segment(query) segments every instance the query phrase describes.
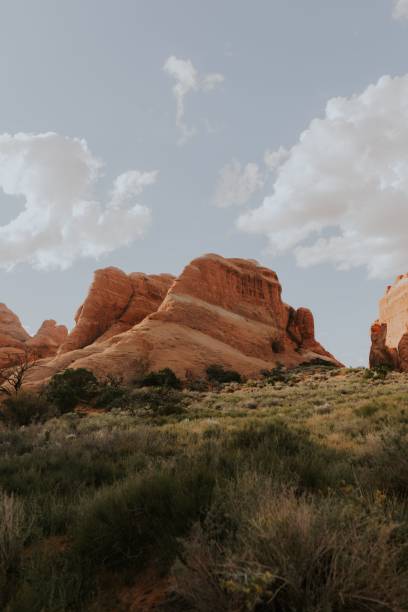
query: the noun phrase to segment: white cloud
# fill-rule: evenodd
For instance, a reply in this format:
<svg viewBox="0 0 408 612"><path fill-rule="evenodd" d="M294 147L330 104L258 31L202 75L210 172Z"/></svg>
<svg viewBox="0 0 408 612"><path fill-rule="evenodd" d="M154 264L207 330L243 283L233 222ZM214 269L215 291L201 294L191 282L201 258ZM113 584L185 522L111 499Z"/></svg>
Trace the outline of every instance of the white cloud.
<svg viewBox="0 0 408 612"><path fill-rule="evenodd" d="M176 81L173 87L173 91L176 101L176 124L181 133L179 143L183 144L189 140L195 133L195 129L188 126L184 121L185 107L184 101L186 96L190 93L196 91L210 92L218 85L224 81L224 75L217 73L213 73L202 75L199 74L190 59L185 60L170 56L164 64L163 69L166 73Z"/></svg>
<svg viewBox="0 0 408 612"><path fill-rule="evenodd" d="M257 163L249 163L243 167L237 160L233 160L222 168L219 174L214 199L215 204L220 207L226 207L234 205L242 205L248 202L255 192L262 188L264 184L264 178L263 173Z"/></svg>
<svg viewBox="0 0 408 612"><path fill-rule="evenodd" d="M408 0L393 0L394 2L394 7L393 14L394 18L399 19L408 19Z"/></svg>
<svg viewBox="0 0 408 612"><path fill-rule="evenodd" d="M267 182L276 172L279 167L287 158L289 153L282 146L278 151L274 152L267 150L264 155L263 163L248 162L244 167L239 161L234 159L223 167L219 173L215 191L214 200L215 205L219 207L226 207L235 205L240 206L245 205L253 197L255 193L260 192L266 186Z"/></svg>
<svg viewBox="0 0 408 612"><path fill-rule="evenodd" d="M264 155L264 162L266 167L271 173L276 172L281 165L288 159L289 155L289 151L282 147L280 147L277 151L273 151L267 150Z"/></svg>
<svg viewBox="0 0 408 612"><path fill-rule="evenodd" d="M334 98L328 102L324 118L313 120L306 131L301 134L299 141L289 152L288 158L277 170L272 194L266 198L260 207L240 217L237 224L241 229L267 235L273 253L293 250L299 264L303 266L329 261L342 270L364 265L373 277L393 276L408 269L408 75L394 78L386 76L360 94L347 98Z"/></svg>
<svg viewBox="0 0 408 612"><path fill-rule="evenodd" d="M150 221L150 211L135 200L145 187L155 182L158 173L130 171L118 176L114 183L110 198L105 205L95 199L93 191L101 174L102 162L93 156L84 140L65 137L55 133L33 134L20 133L15 135L0 134L0 188L8 195L25 197L25 209L9 223L0 227L0 267L9 268L24 262L41 269L69 267L76 259L83 257L97 257L128 244L143 234Z"/></svg>
<svg viewBox="0 0 408 612"><path fill-rule="evenodd" d="M156 182L158 174L158 171L143 172L136 170L131 170L120 175L115 179L111 197L111 203L116 206L130 205L133 199L141 194L146 186L150 186Z"/></svg>

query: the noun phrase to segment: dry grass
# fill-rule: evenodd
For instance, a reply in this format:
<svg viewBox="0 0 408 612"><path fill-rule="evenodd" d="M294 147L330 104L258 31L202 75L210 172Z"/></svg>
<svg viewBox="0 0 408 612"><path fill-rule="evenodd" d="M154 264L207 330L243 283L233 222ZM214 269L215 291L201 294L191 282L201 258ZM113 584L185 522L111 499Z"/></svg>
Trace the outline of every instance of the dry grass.
<svg viewBox="0 0 408 612"><path fill-rule="evenodd" d="M152 536L144 545L144 563L155 573L165 558L163 573L177 577L177 590L168 601L168 611L340 612L408 610L408 460L408 375L392 374L383 380L367 379L364 370L329 370L318 369L294 371L285 383L267 384L263 380L227 385L218 391L184 391L173 396L183 406L169 406L165 413L145 409L142 393L128 390L125 404L108 411L83 414L71 413L21 428L0 427L0 532L0 563L8 612L55 612L113 609L104 604L104 587L113 593L109 562L113 551L122 566L114 576L119 592L131 585L138 592L139 569L133 561L147 524ZM155 503L164 493L172 501L171 492L181 477L189 483L184 507L177 514L180 524L173 536L151 527L159 524L164 530L163 503ZM210 484L203 504L199 502L193 513L187 512L190 498L198 495L207 480ZM126 482L143 482L143 496L125 495ZM56 538L64 541L64 549L42 546ZM121 554L132 539L131 555ZM92 554L103 540L102 553ZM162 474L167 475L166 489L162 483ZM184 549L180 545L179 534L184 537Z"/></svg>

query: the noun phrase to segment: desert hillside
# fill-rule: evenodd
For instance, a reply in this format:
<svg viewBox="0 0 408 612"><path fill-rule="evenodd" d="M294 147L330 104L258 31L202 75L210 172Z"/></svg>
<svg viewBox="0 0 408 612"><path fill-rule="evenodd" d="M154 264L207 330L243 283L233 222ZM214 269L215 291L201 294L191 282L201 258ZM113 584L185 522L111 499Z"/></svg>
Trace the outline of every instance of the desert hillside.
<svg viewBox="0 0 408 612"><path fill-rule="evenodd" d="M408 459L408 375L374 370L303 366L294 369L274 368L258 380L239 381L238 375L214 366L203 380L190 380L184 387L170 370L146 378L141 385L128 385L112 378L102 383L85 370L57 376L40 397L26 392L4 402L0 441L0 576L1 608L10 612L61 611L202 612L263 611L280 612L328 610L362 612L399 611L408 610Z"/></svg>

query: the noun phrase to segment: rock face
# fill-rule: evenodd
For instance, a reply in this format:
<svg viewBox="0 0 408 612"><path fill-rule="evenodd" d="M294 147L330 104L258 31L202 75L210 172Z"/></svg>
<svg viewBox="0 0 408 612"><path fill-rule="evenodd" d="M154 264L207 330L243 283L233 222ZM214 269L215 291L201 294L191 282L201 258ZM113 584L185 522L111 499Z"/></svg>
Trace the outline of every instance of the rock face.
<svg viewBox="0 0 408 612"><path fill-rule="evenodd" d="M127 275L114 268L98 271L85 302L77 313L77 325L62 345L56 358L44 361L31 374L33 382L46 379L54 373L69 367L83 367L94 371L97 376L118 375L129 381L136 378L140 373L170 367L182 378L203 376L208 365L217 363L248 376L258 376L261 370L273 368L279 363L290 367L320 359L332 364L341 365L315 340L313 314L306 308L296 310L284 303L281 297L281 288L276 273L249 260L228 259L212 254L193 260L176 280L169 275L151 276L140 274Z"/></svg>
<svg viewBox="0 0 408 612"><path fill-rule="evenodd" d="M0 367L3 367L12 361L14 355L23 351L26 341L30 339L29 335L24 329L19 319L3 302L0 306Z"/></svg>
<svg viewBox="0 0 408 612"><path fill-rule="evenodd" d="M54 356L67 337L68 333L66 326L57 324L55 320L45 320L35 335L26 342L25 345L37 358L44 358Z"/></svg>
<svg viewBox="0 0 408 612"><path fill-rule="evenodd" d="M18 356L26 353L39 358L54 356L68 332L66 326L57 326L56 321L45 321L40 328L35 336L31 338L22 325L19 318L4 304L0 304L0 367L5 367L13 363Z"/></svg>
<svg viewBox="0 0 408 612"><path fill-rule="evenodd" d="M408 371L408 274L397 276L393 285L388 286L385 294L380 301L379 308L379 319L371 326L371 336L372 344L370 352L370 367L376 367L381 365L385 365L397 370Z"/></svg>
<svg viewBox="0 0 408 612"><path fill-rule="evenodd" d="M172 275L146 275L138 273L128 275L117 268L111 267L105 269L97 270L94 275L94 279L85 302L79 308L75 316L76 326L64 341L60 349L61 354L85 347L95 342L102 342L113 336L128 330L158 308L174 280Z"/></svg>

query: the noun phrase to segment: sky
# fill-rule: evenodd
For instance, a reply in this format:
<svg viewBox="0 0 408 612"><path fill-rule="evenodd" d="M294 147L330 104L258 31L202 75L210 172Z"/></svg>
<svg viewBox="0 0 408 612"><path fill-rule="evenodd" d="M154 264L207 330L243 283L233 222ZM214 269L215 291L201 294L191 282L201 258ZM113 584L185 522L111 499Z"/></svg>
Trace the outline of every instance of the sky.
<svg viewBox="0 0 408 612"><path fill-rule="evenodd" d="M408 242L405 238L408 221L408 0L151 0L1 0L0 11L0 299L18 314L30 333L34 333L44 319L52 318L72 328L74 312L85 297L94 269L114 265L128 271L179 273L190 260L204 253L254 259L278 272L285 301L295 307L307 306L314 312L317 338L346 365L367 365L370 325L377 316L379 298L397 275L408 271Z"/></svg>

